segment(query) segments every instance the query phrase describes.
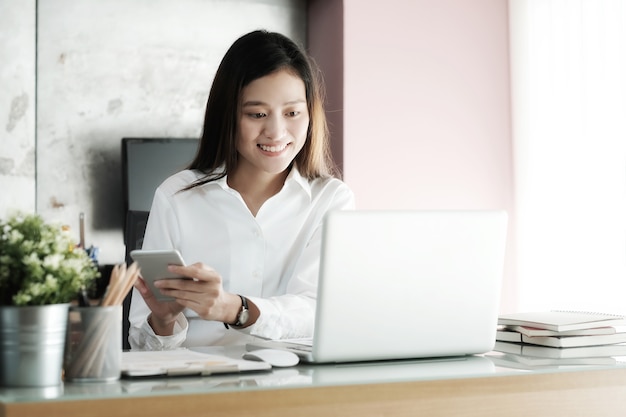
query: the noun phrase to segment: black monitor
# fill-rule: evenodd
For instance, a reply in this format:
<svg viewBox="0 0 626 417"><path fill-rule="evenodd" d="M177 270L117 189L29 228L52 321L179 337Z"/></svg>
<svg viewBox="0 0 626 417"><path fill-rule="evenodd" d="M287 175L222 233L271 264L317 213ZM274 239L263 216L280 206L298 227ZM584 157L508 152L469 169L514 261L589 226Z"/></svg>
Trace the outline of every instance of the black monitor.
<svg viewBox="0 0 626 417"><path fill-rule="evenodd" d="M200 139L190 138L122 138L122 173L124 200L124 242L126 246L127 258L130 250L141 247L145 226L156 188L169 176L186 168L195 157Z"/></svg>
<svg viewBox="0 0 626 417"><path fill-rule="evenodd" d="M161 182L171 175L186 168L196 155L199 139L183 138L122 138L122 161L125 211L149 211L151 206L155 190Z"/></svg>

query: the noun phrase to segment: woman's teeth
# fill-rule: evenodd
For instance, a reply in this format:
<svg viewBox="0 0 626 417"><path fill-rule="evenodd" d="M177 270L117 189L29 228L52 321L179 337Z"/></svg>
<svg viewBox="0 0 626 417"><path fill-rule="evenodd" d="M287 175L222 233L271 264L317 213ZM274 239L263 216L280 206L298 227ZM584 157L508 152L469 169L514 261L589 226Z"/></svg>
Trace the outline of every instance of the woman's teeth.
<svg viewBox="0 0 626 417"><path fill-rule="evenodd" d="M288 144L285 144L281 146L268 146L260 144L258 145L263 151L270 152L279 152L285 149L286 148Z"/></svg>

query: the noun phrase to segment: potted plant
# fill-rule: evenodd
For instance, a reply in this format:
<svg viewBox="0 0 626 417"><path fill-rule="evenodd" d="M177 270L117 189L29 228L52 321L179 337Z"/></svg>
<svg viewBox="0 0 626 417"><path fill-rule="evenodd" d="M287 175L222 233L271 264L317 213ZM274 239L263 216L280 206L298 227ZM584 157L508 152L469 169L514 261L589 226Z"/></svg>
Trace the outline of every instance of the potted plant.
<svg viewBox="0 0 626 417"><path fill-rule="evenodd" d="M44 386L59 385L61 380L69 303L76 299L81 290L90 286L99 274L97 266L84 250L75 244L68 229L56 224L48 223L38 214L17 213L4 220L0 220L0 328L0 386Z"/></svg>

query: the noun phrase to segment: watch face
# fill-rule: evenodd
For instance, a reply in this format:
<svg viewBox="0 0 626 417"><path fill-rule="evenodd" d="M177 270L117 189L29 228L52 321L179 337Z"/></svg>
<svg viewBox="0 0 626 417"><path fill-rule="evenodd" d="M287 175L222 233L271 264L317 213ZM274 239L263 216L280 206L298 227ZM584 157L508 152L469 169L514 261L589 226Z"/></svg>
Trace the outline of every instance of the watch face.
<svg viewBox="0 0 626 417"><path fill-rule="evenodd" d="M240 326L242 326L246 324L249 318L249 312L248 310L244 310L239 314L238 321Z"/></svg>

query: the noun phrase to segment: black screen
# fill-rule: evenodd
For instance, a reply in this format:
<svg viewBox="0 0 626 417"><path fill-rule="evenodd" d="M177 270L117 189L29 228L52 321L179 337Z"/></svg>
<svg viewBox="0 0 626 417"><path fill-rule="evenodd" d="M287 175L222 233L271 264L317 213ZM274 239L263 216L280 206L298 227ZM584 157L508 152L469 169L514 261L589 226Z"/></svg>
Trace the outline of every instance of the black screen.
<svg viewBox="0 0 626 417"><path fill-rule="evenodd" d="M151 206L155 190L167 177L186 168L194 158L198 147L199 140L186 138L174 139L148 138L123 138L122 143L122 161L126 211L149 211Z"/></svg>

